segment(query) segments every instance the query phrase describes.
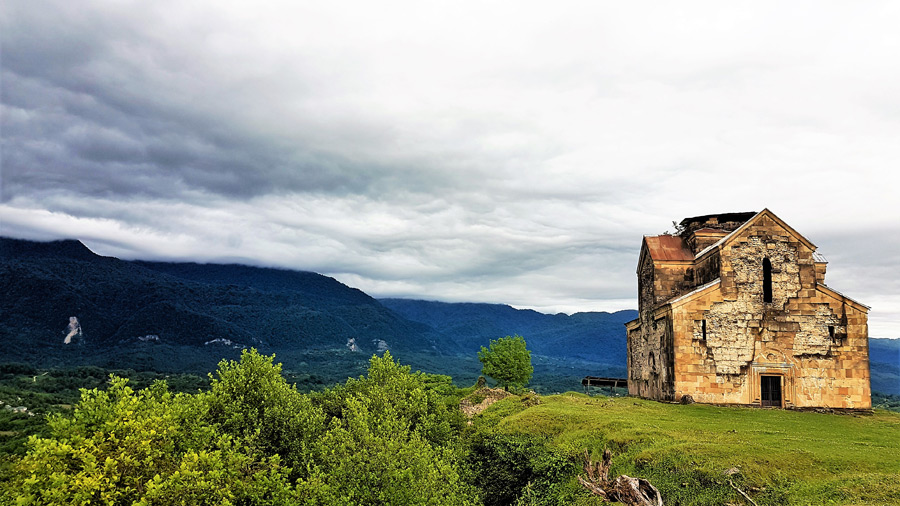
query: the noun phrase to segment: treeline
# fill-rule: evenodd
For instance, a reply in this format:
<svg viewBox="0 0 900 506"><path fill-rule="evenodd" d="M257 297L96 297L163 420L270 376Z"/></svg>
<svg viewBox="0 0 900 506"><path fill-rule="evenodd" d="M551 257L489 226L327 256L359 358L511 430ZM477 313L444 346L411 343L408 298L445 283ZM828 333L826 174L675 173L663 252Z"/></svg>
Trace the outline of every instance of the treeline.
<svg viewBox="0 0 900 506"><path fill-rule="evenodd" d="M878 409L884 409L892 411L900 412L900 395L884 394L877 392L872 392L872 407Z"/></svg>
<svg viewBox="0 0 900 506"><path fill-rule="evenodd" d="M124 504L155 505L184 504L436 505L567 504L593 501L576 485L577 456L548 446L540 437L502 433L491 423L469 424L458 408L460 398L473 390L456 388L449 377L414 372L394 361L390 354L371 358L367 375L323 391L304 394L288 383L275 359L252 350L243 352L240 361L222 361L205 391L173 392L165 381L157 381L143 389L134 390L126 379L112 375L106 388L85 389L73 411L50 416L45 434L29 438L26 453L17 459L2 478L0 501L5 504Z"/></svg>

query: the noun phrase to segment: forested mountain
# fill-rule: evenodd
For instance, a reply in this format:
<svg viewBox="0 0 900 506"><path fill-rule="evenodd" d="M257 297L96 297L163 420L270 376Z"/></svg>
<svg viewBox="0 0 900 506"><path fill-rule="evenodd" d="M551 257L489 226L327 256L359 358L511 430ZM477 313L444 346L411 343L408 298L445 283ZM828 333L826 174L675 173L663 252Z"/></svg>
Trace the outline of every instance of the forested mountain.
<svg viewBox="0 0 900 506"><path fill-rule="evenodd" d="M613 313L601 312L585 312L568 315L562 313L551 315L531 310L523 310L499 304L455 303L389 298L378 301L407 319L427 325L456 340L460 347L469 352L475 353L491 339L516 334L523 335L534 353L549 356L584 359L601 363L624 366L626 349L624 323L637 317L637 311L626 310Z"/></svg>
<svg viewBox="0 0 900 506"><path fill-rule="evenodd" d="M870 338L869 343L869 353L872 391L896 395L900 395L900 339L892 339Z"/></svg>
<svg viewBox="0 0 900 506"><path fill-rule="evenodd" d="M453 304L393 299L380 302L363 292L317 273L235 265L127 261L97 255L76 240L41 242L0 238L0 287L4 295L0 304L0 341L5 346L4 360L56 366L88 364L158 370L208 370L221 358L233 358L240 348L250 346L301 362L316 353L316 361L340 370L339 362L329 358L357 351L362 359L386 347L396 352L418 354L419 358L434 355L471 357L492 339L513 334L524 335L535 354L560 359L576 359L623 368L625 343L623 322L634 317L634 312L561 314L551 315L494 304Z"/></svg>
<svg viewBox="0 0 900 506"><path fill-rule="evenodd" d="M456 353L458 348L424 325L401 318L364 293L321 274L244 266L132 262L96 255L78 241L67 240L44 243L4 238L0 239L0 289L3 295L0 305L0 337L4 346L4 361L54 362L76 356L140 350L165 357L167 348L188 346L197 349L217 349L252 346L265 350L349 350L348 342L367 355L384 348L421 352ZM77 325L70 327L70 317L77 317ZM71 344L62 344L69 332Z"/></svg>

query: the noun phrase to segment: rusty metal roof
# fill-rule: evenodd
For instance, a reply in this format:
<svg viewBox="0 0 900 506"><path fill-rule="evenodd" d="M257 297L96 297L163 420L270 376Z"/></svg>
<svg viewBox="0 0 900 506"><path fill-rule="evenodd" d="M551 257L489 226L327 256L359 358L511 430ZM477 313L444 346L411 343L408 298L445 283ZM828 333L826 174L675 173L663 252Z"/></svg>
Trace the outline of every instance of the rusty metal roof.
<svg viewBox="0 0 900 506"><path fill-rule="evenodd" d="M681 237L670 235L661 235L659 236L645 236L644 240L649 253L653 260L670 261L693 261L694 255L684 242Z"/></svg>

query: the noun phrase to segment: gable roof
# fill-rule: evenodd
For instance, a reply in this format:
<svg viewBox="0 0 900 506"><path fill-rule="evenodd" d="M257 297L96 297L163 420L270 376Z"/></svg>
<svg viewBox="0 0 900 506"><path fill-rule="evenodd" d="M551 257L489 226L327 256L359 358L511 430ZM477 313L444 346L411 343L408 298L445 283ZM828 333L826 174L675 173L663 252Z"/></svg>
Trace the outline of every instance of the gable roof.
<svg viewBox="0 0 900 506"><path fill-rule="evenodd" d="M694 256L681 237L665 234L658 236L644 236L644 245L652 260L657 261L692 261Z"/></svg>
<svg viewBox="0 0 900 506"><path fill-rule="evenodd" d="M720 248L733 240L745 230L760 220L764 216L768 217L772 219L789 233L810 249L814 251L818 248L815 245L769 210L766 208L761 211L752 217L732 232L696 254L696 258L700 258L714 249Z"/></svg>

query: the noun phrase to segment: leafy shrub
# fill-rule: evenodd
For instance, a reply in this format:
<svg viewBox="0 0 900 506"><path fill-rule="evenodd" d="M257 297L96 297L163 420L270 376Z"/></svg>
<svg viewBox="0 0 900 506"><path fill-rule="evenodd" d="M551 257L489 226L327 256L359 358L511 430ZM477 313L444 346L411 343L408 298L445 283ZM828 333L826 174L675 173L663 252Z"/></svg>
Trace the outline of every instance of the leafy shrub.
<svg viewBox="0 0 900 506"><path fill-rule="evenodd" d="M326 506L351 504L444 505L477 505L476 491L462 476L456 439L461 417L438 392L453 392L448 378L414 374L387 356L372 358L368 375L317 396L315 401L287 384L275 359L250 350L243 352L240 361L222 361L208 391L191 394L172 394L162 380L141 391L132 390L126 379L111 376L108 389L83 390L81 400L70 415L54 415L48 423L48 437L30 437L27 454L16 462L11 473L2 472L5 483L0 483L0 503L55 505L80 503L156 505L173 504L304 504Z"/></svg>
<svg viewBox="0 0 900 506"><path fill-rule="evenodd" d="M198 504L241 502L252 504L269 503L289 489L286 475L277 457L258 457L247 454L226 435L217 434L211 427L196 423L195 398L181 394L173 396L162 381L140 392L134 392L123 378L111 377L109 390L84 390L80 403L71 416L54 416L49 420L50 438L30 438L28 454L18 463L15 487L18 504L63 505L96 502L106 504L165 504L183 499Z"/></svg>
<svg viewBox="0 0 900 506"><path fill-rule="evenodd" d="M439 445L447 443L464 424L464 420L452 400L448 402L438 391L450 389L441 381L436 381L434 376L410 372L410 367L395 362L388 351L381 357L373 356L366 376L348 380L345 384L311 395L314 402L323 409L328 416L339 419L345 417L351 398L362 403L373 419L396 418L407 424L409 430L417 433L432 444Z"/></svg>
<svg viewBox="0 0 900 506"><path fill-rule="evenodd" d="M497 506L514 504L525 495L529 496L531 504L567 504L576 490L569 485L579 468L575 460L558 449L549 446L543 438L528 435L485 432L476 435L473 439L468 459L475 482L480 490L486 506Z"/></svg>
<svg viewBox="0 0 900 506"><path fill-rule="evenodd" d="M523 386L527 384L533 375L534 369L531 362L531 354L523 337L517 336L508 336L495 340L491 340L488 348L482 347L478 354L478 358L483 364L482 374L496 379L502 386Z"/></svg>

